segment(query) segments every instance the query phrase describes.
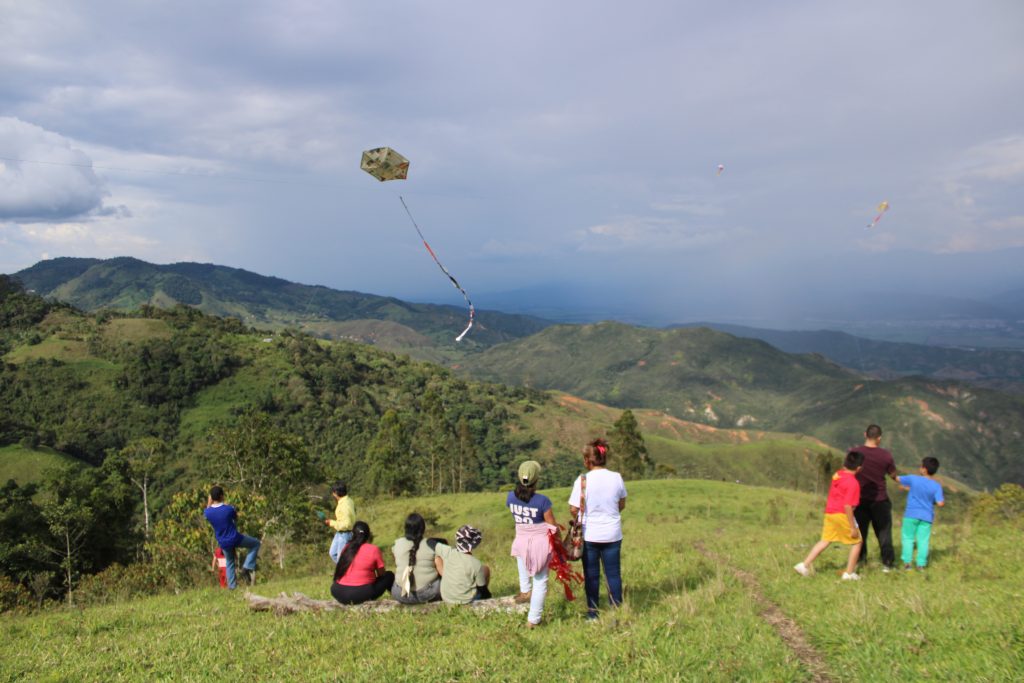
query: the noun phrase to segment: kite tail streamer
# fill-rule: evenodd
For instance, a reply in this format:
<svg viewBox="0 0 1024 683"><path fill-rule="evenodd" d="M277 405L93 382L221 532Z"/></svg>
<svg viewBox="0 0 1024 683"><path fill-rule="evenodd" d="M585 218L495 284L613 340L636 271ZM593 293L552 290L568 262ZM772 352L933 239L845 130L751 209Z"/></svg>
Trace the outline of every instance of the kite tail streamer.
<svg viewBox="0 0 1024 683"><path fill-rule="evenodd" d="M415 229L428 252L441 270L449 279L455 288L462 293L469 308L469 319L468 324L464 330L456 337L455 341L460 343L473 326L475 317L475 309L466 291L444 266L428 243L405 202L403 197L399 196L401 202Z"/></svg>
<svg viewBox="0 0 1024 683"><path fill-rule="evenodd" d="M549 529L548 536L551 549L551 554L549 564L549 570L554 572L556 579L563 585L566 601L572 601L576 599L572 591L572 583L583 583L584 577L578 572L574 571L568 561L563 544L554 530ZM559 525L559 529L563 528Z"/></svg>

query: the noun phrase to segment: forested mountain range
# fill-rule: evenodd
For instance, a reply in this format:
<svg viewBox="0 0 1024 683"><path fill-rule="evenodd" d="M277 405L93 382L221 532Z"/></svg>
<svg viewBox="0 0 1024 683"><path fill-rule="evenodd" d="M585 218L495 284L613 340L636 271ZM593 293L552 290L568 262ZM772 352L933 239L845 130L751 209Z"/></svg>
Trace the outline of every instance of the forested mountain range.
<svg viewBox="0 0 1024 683"><path fill-rule="evenodd" d="M920 375L939 380L960 380L979 386L1024 394L1024 350L982 348L968 349L875 340L854 336L844 332L827 330L805 331L777 330L709 322L678 325L684 328L707 327L739 337L762 340L787 353L818 353L847 368L859 371L881 379L888 379L910 375Z"/></svg>
<svg viewBox="0 0 1024 683"><path fill-rule="evenodd" d="M42 262L16 275L31 290L90 309L109 307L128 309L141 303L168 306L181 302L227 314L252 325L282 328L294 322L320 337L345 336L447 364L465 373L491 381L561 390L609 405L660 410L682 419L720 427L806 433L840 447L853 443L868 420L903 425L889 437L908 464L924 453L951 453L949 473L979 487L1022 478L1018 444L1020 401L955 381L959 377L1011 386L1022 371L1017 352L985 350L975 352L872 341L838 333L779 333L770 340L792 351L825 350L837 361L788 355L769 346L725 335L691 330L655 330L615 324L548 329L546 320L497 314L491 327L478 326L469 337L479 341L455 348L450 337L463 321L461 308L407 303L392 299L295 284L234 269L200 264L157 266L132 259L55 259ZM839 365L881 378L895 378L906 373L931 374L931 379L905 378L893 383L864 379ZM312 297L327 303L321 315L304 317L300 309ZM646 354L661 355L672 353L664 372L651 372ZM486 351L484 346L519 336L519 341ZM345 324L362 334L338 334Z"/></svg>
<svg viewBox="0 0 1024 683"><path fill-rule="evenodd" d="M530 337L494 347L466 359L459 370L471 377L540 389L555 389L617 407L644 407L703 424L809 434L841 448L859 443L865 425L876 422L886 430L885 441L903 466L914 467L924 455L936 455L944 464L944 472L976 486L989 487L1007 481L1024 482L1024 397L979 388L955 381L911 377L888 381L864 378L818 355L789 355L759 340L743 339L705 328L660 330L610 323L579 326L556 325Z"/></svg>
<svg viewBox="0 0 1024 683"><path fill-rule="evenodd" d="M275 424L303 439L329 476L346 478L366 493L446 491L452 487L453 454L463 453L456 488L472 490L505 485L513 460L529 455L551 465L550 483L568 483L577 471L579 445L596 434L607 434L622 411L568 396L551 397L536 390L463 380L446 369L349 341L327 342L293 331L274 333L246 328L238 319L211 317L188 307L88 314L23 291L15 280L0 278L0 457L33 459L45 464L74 461L96 465L139 438L158 437L176 453L177 477L189 482L201 472L211 429L236 423L248 411L269 415ZM831 450L821 441L759 430L713 429L648 409L637 414L659 473L737 479L813 489L818 466L815 456ZM779 477L771 474L775 467L755 473L753 463L770 455L778 461ZM439 471L448 468L443 484Z"/></svg>
<svg viewBox="0 0 1024 683"><path fill-rule="evenodd" d="M238 318L248 326L276 329L294 327L328 339L353 339L401 351L417 350L425 359L455 346L454 338L465 325L467 310L457 306L411 303L391 297L305 285L224 266L186 262L158 265L125 256L111 259L59 258L42 261L13 275L27 288L42 296L63 301L87 312L102 309L135 310L144 305L171 307L178 304L190 305L208 314ZM472 350L532 334L550 323L539 318L480 309L474 328L460 347Z"/></svg>
<svg viewBox="0 0 1024 683"><path fill-rule="evenodd" d="M465 309L454 306L409 303L390 297L298 284L229 267L195 263L157 265L126 257L108 259L60 258L45 260L15 274L27 289L88 311L103 309L133 310L144 304L168 308L182 303L214 315L236 317L247 325L273 329L293 327L322 338L355 340L423 360L449 364L498 343L526 337L545 328L552 322L527 315L512 315L489 310L479 311L476 326L462 343L456 344L453 338L465 324ZM1024 350L988 348L967 349L869 339L837 331L784 331L710 322L684 324L675 327L709 327L741 337L761 339L788 353L818 353L845 367L882 379L921 374L943 381L953 379L1003 391L1024 393ZM1019 292L1008 292L999 299L1008 305L1019 299Z"/></svg>

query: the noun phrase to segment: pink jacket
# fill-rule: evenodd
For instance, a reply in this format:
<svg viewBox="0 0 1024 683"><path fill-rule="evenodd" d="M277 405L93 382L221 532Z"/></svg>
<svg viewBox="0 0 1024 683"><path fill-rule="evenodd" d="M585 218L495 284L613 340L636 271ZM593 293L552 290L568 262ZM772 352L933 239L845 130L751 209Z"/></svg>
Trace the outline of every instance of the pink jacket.
<svg viewBox="0 0 1024 683"><path fill-rule="evenodd" d="M550 542L548 538L548 530L556 532L558 528L546 523L538 524L516 524L516 535L511 548L511 556L522 558L525 563L527 572L532 575L543 569L548 567L550 559Z"/></svg>

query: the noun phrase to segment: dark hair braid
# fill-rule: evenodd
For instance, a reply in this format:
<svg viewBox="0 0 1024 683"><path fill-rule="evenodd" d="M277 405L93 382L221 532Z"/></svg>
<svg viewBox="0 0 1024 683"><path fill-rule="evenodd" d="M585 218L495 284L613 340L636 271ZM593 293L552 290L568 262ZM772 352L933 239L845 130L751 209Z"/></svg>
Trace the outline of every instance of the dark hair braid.
<svg viewBox="0 0 1024 683"><path fill-rule="evenodd" d="M411 513L407 518L405 524L405 538L412 543L408 558L408 564L413 570L410 574L410 588L415 591L415 578L414 573L418 548L424 537L426 525L423 517L417 513Z"/></svg>

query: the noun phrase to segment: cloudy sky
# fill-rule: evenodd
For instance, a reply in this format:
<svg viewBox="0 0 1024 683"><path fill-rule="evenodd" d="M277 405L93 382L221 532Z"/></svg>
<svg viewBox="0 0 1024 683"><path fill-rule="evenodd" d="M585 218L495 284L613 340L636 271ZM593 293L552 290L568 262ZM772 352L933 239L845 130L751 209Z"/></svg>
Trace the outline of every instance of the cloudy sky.
<svg viewBox="0 0 1024 683"><path fill-rule="evenodd" d="M906 2L639 1L401 2L79 2L0 0L0 272L12 272L49 257L130 255L160 263L191 260L229 265L299 281L428 301L460 301L420 246L397 197L402 194L440 257L484 308L526 300L608 297L621 306L685 321L742 308L774 315L810 291L899 288L980 297L1024 284L1024 4L1018 0L913 0ZM393 146L412 160L409 180L381 184L358 169L361 149ZM882 199L892 207L875 229L866 229Z"/></svg>

